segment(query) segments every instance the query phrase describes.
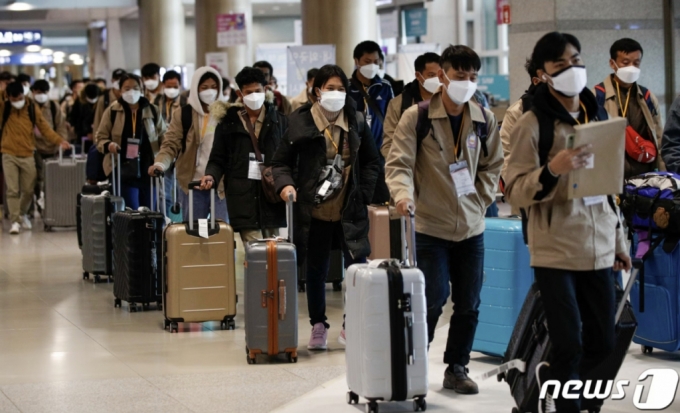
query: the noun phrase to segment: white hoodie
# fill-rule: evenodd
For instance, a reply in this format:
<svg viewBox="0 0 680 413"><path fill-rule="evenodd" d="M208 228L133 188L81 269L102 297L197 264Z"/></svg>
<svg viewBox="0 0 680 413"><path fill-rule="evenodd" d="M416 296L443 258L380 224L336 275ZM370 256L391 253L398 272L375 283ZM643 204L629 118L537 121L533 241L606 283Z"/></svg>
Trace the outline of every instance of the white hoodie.
<svg viewBox="0 0 680 413"><path fill-rule="evenodd" d="M199 96L199 81L205 73L212 73L218 78L218 93L215 101L220 101L222 98L222 79L218 72L212 67L205 66L197 69L193 75L188 99L188 103L198 115L198 124L194 125L194 129L200 132L205 130L205 135L200 137L200 142L196 156L196 168L193 179L200 180L204 174L211 152L214 138L214 134L217 123L209 117L205 116L206 114L203 110ZM207 127L203 128L203 122L208 122Z"/></svg>
<svg viewBox="0 0 680 413"><path fill-rule="evenodd" d="M213 67L205 66L195 70L191 82L189 96L187 101L192 107L201 117L205 114L202 107L198 91L199 81L204 74L210 72L214 74L219 81L218 84L218 93L215 101L222 99L222 77Z"/></svg>

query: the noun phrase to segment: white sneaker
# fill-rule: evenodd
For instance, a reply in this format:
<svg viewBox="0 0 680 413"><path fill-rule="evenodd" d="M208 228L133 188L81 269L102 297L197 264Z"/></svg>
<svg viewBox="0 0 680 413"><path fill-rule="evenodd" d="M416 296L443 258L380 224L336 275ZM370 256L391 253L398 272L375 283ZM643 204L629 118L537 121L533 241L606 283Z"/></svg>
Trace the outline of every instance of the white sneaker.
<svg viewBox="0 0 680 413"><path fill-rule="evenodd" d="M543 401L539 399L538 405L538 409L539 413L557 413L555 402L552 397L552 395L548 393ZM545 380L546 373L550 366L549 362L540 362L536 367L535 372L535 376L537 381L539 392Z"/></svg>
<svg viewBox="0 0 680 413"><path fill-rule="evenodd" d="M44 209L44 192L41 191L40 196L41 197L36 200L37 205L39 206L41 210Z"/></svg>
<svg viewBox="0 0 680 413"><path fill-rule="evenodd" d="M21 227L19 223L15 222L16 223L13 223L9 232L9 233L13 235L18 234L20 233L20 229Z"/></svg>
<svg viewBox="0 0 680 413"><path fill-rule="evenodd" d="M29 218L28 219L28 215L24 215L22 221L21 225L23 229L31 230L32 228L32 224Z"/></svg>
<svg viewBox="0 0 680 413"><path fill-rule="evenodd" d="M338 342L344 347L346 346L346 336L345 329L343 328L338 338Z"/></svg>

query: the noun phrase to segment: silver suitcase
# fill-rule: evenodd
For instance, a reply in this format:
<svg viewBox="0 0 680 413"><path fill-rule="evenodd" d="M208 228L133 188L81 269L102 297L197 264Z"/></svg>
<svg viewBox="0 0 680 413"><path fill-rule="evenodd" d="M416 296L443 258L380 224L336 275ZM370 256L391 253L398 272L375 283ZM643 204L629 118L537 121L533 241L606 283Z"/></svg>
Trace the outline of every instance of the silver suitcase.
<svg viewBox="0 0 680 413"><path fill-rule="evenodd" d="M285 241L281 239L273 239L250 241L245 247L245 273L244 278L245 304L244 308L247 360L249 364L255 364L258 353L273 356L285 353L290 363L297 362L298 333L297 329L298 315L297 290L297 259L295 246L292 242L292 200L289 201L288 216L289 240Z"/></svg>
<svg viewBox="0 0 680 413"><path fill-rule="evenodd" d="M120 180L115 181L116 176L112 173L113 193L106 191L99 195L83 195L81 199L82 247L83 279L89 279L90 274L94 275L94 281L99 282L102 275L112 276L113 272L112 263L113 252L112 243L112 217L114 213L125 210L125 203L123 198L116 195L120 193Z"/></svg>
<svg viewBox="0 0 680 413"><path fill-rule="evenodd" d="M43 217L44 228L47 232L53 227L73 227L77 226L76 217L76 202L77 196L86 180L86 159L75 156L75 147L72 146L72 154L70 159L64 159L61 147L58 159L46 161L44 165L45 183L45 205Z"/></svg>

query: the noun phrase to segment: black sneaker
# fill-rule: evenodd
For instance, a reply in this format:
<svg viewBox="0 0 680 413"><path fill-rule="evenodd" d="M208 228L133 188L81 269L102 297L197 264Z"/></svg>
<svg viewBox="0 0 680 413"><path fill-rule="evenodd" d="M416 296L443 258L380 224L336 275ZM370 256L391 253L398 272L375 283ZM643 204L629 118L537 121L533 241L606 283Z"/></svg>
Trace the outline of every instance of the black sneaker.
<svg viewBox="0 0 680 413"><path fill-rule="evenodd" d="M457 393L462 394L478 394L479 392L478 385L473 380L469 378L467 374L469 370L461 365L454 365L453 368L448 367L445 372L445 377L443 383L444 388L453 390Z"/></svg>
<svg viewBox="0 0 680 413"><path fill-rule="evenodd" d="M555 413L557 412L554 401L551 394L547 392L545 399L541 400L539 397L538 408L538 413ZM540 362L536 367L535 374L538 386L539 392L541 391L542 385L545 381L546 375L550 366L549 362Z"/></svg>

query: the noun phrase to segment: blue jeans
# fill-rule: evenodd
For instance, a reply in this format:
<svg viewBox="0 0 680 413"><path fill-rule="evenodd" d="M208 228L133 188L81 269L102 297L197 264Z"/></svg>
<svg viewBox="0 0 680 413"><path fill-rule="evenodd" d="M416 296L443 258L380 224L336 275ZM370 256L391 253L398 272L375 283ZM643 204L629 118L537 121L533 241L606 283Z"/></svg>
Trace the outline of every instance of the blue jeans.
<svg viewBox="0 0 680 413"><path fill-rule="evenodd" d="M193 216L194 220L199 219L208 218L210 210L210 191L193 190ZM215 196L215 217L229 223L226 203L226 199L220 199L216 193ZM184 221L188 221L189 217L189 195L185 194L183 190L179 189L178 192L180 202Z"/></svg>
<svg viewBox="0 0 680 413"><path fill-rule="evenodd" d="M326 277L329 271L330 261L330 256L334 240L341 243L344 255L345 269L353 264L367 262L365 257L354 259L352 258L344 241L344 236L341 221L331 222L312 219L310 224L307 257L306 290L311 326L322 322L327 328L331 327L326 321L326 302L325 297Z"/></svg>
<svg viewBox="0 0 680 413"><path fill-rule="evenodd" d="M164 193L166 209L169 216L170 210L173 204L173 185L174 179L175 169L171 169L173 170L164 173L164 179L165 193Z"/></svg>
<svg viewBox="0 0 680 413"><path fill-rule="evenodd" d="M139 188L135 186L127 185L125 183L121 184L121 194L125 201L125 206L130 209L137 210L141 206L151 208L150 199L150 187L148 181L146 185L140 183Z"/></svg>
<svg viewBox="0 0 680 413"><path fill-rule="evenodd" d="M494 218L499 216L499 209L495 200L487 209L485 215L485 217L489 217Z"/></svg>
<svg viewBox="0 0 680 413"><path fill-rule="evenodd" d="M451 298L454 305L454 313L451 317L446 348L443 361L451 366L457 364L463 366L468 365L478 321L481 288L483 283L484 242L484 233L459 242L449 241L419 233L416 233L416 245L418 266L424 274L426 287L428 335L429 343L433 340L437 323L443 312L443 308L451 292Z"/></svg>

